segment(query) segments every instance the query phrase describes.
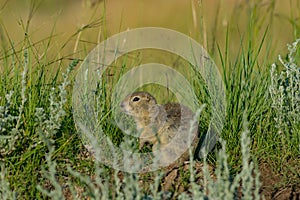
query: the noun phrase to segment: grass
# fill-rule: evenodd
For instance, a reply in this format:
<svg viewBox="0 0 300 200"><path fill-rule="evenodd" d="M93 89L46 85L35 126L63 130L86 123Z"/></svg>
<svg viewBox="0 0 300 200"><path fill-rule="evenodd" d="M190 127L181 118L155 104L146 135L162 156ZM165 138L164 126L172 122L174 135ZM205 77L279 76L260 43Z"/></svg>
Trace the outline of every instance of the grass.
<svg viewBox="0 0 300 200"><path fill-rule="evenodd" d="M86 197L93 199L156 199L175 194L162 192L161 185L164 176L159 171L142 178L152 184L142 187L139 183L140 175L123 173L106 166L89 156L77 133L73 118L71 102L74 73L89 50L96 45L86 42L84 34L97 27L99 42L108 32L99 32L98 27L106 31L106 18L102 16L101 20L91 20L87 25L82 26L62 42L56 39L55 24L50 30L50 35L36 41L30 31L31 21L40 4L32 3L27 23L20 20L23 38L18 44L12 38L1 18L0 31L1 46L0 57L0 160L1 164L0 185L0 199L44 199L48 197L55 199L61 199L72 196L79 199ZM297 184L300 172L298 167L300 151L299 99L300 71L299 65L300 45L296 39L299 35L299 4L292 1L289 15L279 15L276 9L277 1L271 0L262 6L259 1L251 3L235 3L231 16L227 22L226 30L221 30L223 3L216 11L213 26L207 24L205 12L199 18L201 22L198 28L202 31L199 40L207 46L212 56L221 68L224 83L226 88L227 112L226 122L216 150L200 161L204 163L203 172L204 177L199 183L195 179L197 173L192 163L189 167L190 176L180 180L188 189L182 194L176 197L180 199L197 198L218 199L224 195L229 199L239 196L245 199L259 198L260 187L258 165L267 162L276 172L285 171L281 185ZM116 67L111 69L112 76L104 77L107 81L99 91L104 96L100 103L104 117L106 133L118 144L123 136L112 121L109 102L111 89L121 75L133 66L151 61L159 61L180 70L180 66L187 66L183 59L160 52L145 50L127 55L115 62ZM278 50L272 34L278 25L273 23L276 18L291 25L292 30L288 32L291 45L288 50ZM210 99L200 76L193 80L199 102L208 104L203 113L203 120L199 122L202 130L206 130L210 113ZM158 96L162 99L167 95L173 96L166 88L160 87ZM211 179L208 168L205 164L214 165L216 180ZM200 5L194 5L195 13L205 8L204 2L200 1ZM147 85L144 90L156 91L156 86ZM242 27L237 19L244 19ZM239 10L248 11L246 16ZM52 51L58 46L59 52ZM276 58L280 51L282 56ZM238 33L234 30L238 25Z"/></svg>

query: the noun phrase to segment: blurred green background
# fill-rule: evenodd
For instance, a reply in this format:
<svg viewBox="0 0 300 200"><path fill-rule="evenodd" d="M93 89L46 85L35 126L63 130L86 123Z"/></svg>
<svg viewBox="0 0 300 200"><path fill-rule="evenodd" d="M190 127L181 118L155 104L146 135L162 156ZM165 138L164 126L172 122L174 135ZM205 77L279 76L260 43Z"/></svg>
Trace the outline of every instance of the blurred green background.
<svg viewBox="0 0 300 200"><path fill-rule="evenodd" d="M234 56L243 39L249 37L246 32L249 28L256 29L253 44L257 45L263 36L264 32L268 29L266 36L269 42L272 57L286 51L286 44L292 42L294 38L299 37L295 27L299 25L300 2L296 0L284 1L267 0L263 1L229 0L212 0L208 1L200 0L153 0L149 1L135 0L111 0L107 1L91 0L26 0L22 1L16 0L0 0L0 23L1 45L7 47L11 41L15 45L23 43L25 32L30 36L30 40L34 43L42 43L41 41L49 36L53 37L50 51L63 55L78 54L85 48L84 58L87 51L91 50L100 40L118 32L137 27L156 26L173 29L189 35L201 43L212 56L217 53L217 45L224 49L227 30L230 38L229 50L233 52L230 55ZM250 27L250 20L256 24ZM83 29L82 34L75 35ZM2 47L1 58L4 53Z"/></svg>

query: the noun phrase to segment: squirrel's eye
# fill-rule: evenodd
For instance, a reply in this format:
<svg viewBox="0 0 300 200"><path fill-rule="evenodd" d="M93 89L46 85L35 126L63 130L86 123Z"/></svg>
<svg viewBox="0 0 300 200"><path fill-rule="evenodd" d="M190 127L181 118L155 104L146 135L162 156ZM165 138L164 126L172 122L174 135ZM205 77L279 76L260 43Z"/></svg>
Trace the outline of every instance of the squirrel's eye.
<svg viewBox="0 0 300 200"><path fill-rule="evenodd" d="M140 98L139 97L135 97L131 100L134 102L136 102L140 100Z"/></svg>

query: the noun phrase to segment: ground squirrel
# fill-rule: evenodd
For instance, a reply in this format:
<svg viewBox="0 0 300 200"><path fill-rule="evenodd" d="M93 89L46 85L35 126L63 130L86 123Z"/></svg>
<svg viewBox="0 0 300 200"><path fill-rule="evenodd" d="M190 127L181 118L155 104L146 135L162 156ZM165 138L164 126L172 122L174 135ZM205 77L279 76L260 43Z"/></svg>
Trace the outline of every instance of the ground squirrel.
<svg viewBox="0 0 300 200"><path fill-rule="evenodd" d="M194 120L195 114L187 107L178 103L168 103L163 105L159 105L154 97L150 94L146 92L134 92L126 97L120 104L121 110L128 115L132 116L136 123L137 129L140 133L139 139L140 149L147 143L153 144L152 149L155 156L159 152L162 162L168 163L169 160L175 158L179 158L177 161L181 163L189 159L189 152L187 147L190 143L194 151L199 139L197 134L198 130L198 124L192 124Z"/></svg>

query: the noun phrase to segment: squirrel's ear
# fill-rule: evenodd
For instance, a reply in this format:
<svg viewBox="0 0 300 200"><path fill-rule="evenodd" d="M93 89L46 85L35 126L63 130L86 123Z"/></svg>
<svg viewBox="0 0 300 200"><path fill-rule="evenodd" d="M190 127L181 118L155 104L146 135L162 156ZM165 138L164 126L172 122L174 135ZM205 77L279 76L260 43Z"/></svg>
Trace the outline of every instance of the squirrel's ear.
<svg viewBox="0 0 300 200"><path fill-rule="evenodd" d="M149 102L151 101L151 98L148 96L146 96L146 101Z"/></svg>
<svg viewBox="0 0 300 200"><path fill-rule="evenodd" d="M156 104L156 100L152 98L150 98L148 97L147 101L153 103L151 104Z"/></svg>

